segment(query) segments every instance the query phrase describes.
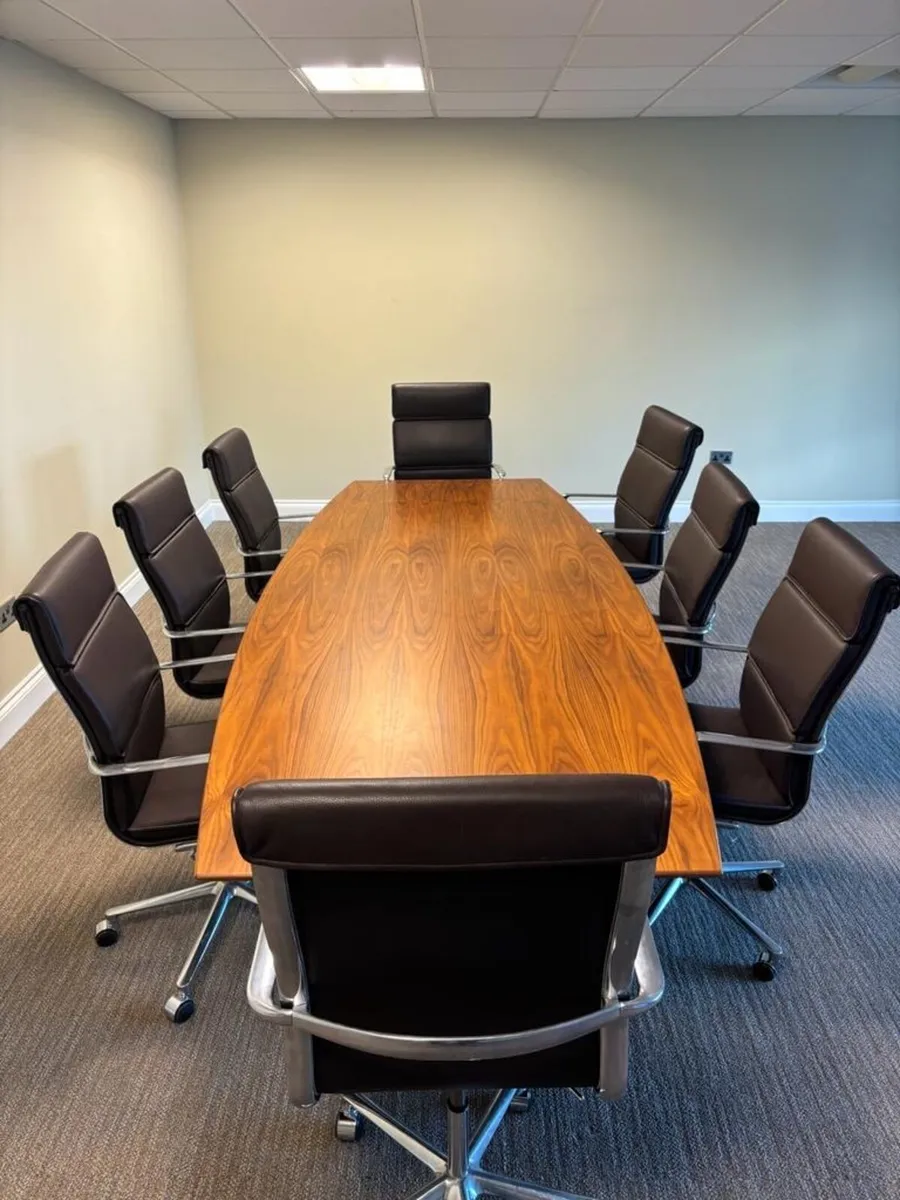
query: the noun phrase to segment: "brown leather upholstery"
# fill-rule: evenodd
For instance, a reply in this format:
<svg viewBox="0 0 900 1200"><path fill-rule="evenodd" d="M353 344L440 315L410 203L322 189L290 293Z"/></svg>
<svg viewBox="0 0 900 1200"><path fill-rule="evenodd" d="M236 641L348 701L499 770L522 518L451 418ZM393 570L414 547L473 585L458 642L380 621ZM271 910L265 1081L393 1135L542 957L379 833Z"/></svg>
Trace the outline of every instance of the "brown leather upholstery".
<svg viewBox="0 0 900 1200"><path fill-rule="evenodd" d="M207 533L196 516L183 476L173 468L165 468L127 493L112 508L115 522L123 531L137 565L162 610L167 626L174 631L197 630L228 627L231 619L230 596L224 566ZM176 683L189 695L204 699L222 696L231 664L227 662L175 670ZM240 639L235 635L172 639L172 656L175 661L232 653Z"/></svg>
<svg viewBox="0 0 900 1200"><path fill-rule="evenodd" d="M233 814L238 845L263 875L262 863L276 862L288 893L289 917L303 955L313 1015L368 1028L412 1034L486 1034L546 1025L597 1008L603 996L603 974L621 894L631 895L623 881L627 864L644 859L648 903L655 855L666 845L670 806L669 785L645 777L570 777L538 777L263 784L251 785L234 797ZM406 1088L597 1085L601 1041L595 1034L548 1052L489 1062L419 1062L377 1057L314 1039L315 1090L321 1093ZM269 895L260 893L261 914L266 922ZM353 936L364 913L365 936Z"/></svg>
<svg viewBox="0 0 900 1200"><path fill-rule="evenodd" d="M659 620L664 624L702 626L710 619L716 599L736 562L750 529L758 520L759 504L740 480L723 464L707 464L701 473L691 503L690 513L673 538L664 564L659 595ZM689 686L699 676L702 665L702 650L670 643L669 650L683 687Z"/></svg>
<svg viewBox="0 0 900 1200"><path fill-rule="evenodd" d="M392 387L393 436L395 479L491 478L492 434L490 415L490 383L474 383L396 383Z"/></svg>
<svg viewBox="0 0 900 1200"><path fill-rule="evenodd" d="M632 786L632 776L555 776L274 782L255 786L250 800L240 791L233 800L238 845L247 861L269 866L345 869L390 868L447 868L574 863L657 857L665 848L666 828L660 825L657 788Z"/></svg>
<svg viewBox="0 0 900 1200"><path fill-rule="evenodd" d="M645 411L633 450L619 479L614 509L614 525L619 530L663 528L667 524L671 509L691 466L696 450L703 440L703 429L662 407L652 405ZM647 571L632 569L631 573L636 582L643 582L653 577L663 560L664 534L619 533L606 539L621 561L647 563Z"/></svg>
<svg viewBox="0 0 900 1200"><path fill-rule="evenodd" d="M143 627L116 589L103 548L92 533L76 533L41 569L17 597L15 611L20 625L30 635L42 664L80 725L97 761L104 764L143 760L209 749L213 725L166 729L164 695L157 660ZM123 841L140 845L162 844L196 836L205 772L203 767L101 779L104 814L109 828Z"/></svg>
<svg viewBox="0 0 900 1200"><path fill-rule="evenodd" d="M280 550L282 543L277 509L271 493L259 469L248 437L242 428L232 428L213 440L202 453L203 465L210 471L218 494L237 533L241 548L249 555L244 559L246 572L274 571L280 563L280 555L252 555L253 551ZM258 600L267 582L266 578L249 578L244 581L250 599Z"/></svg>
<svg viewBox="0 0 900 1200"><path fill-rule="evenodd" d="M695 727L787 742L813 743L820 739L833 708L871 648L887 614L900 603L900 577L851 534L824 517L806 525L787 571L762 613L751 637L741 680L738 709L690 706ZM705 744L701 746L717 816L751 822L774 823L797 814L807 801L814 758Z"/></svg>

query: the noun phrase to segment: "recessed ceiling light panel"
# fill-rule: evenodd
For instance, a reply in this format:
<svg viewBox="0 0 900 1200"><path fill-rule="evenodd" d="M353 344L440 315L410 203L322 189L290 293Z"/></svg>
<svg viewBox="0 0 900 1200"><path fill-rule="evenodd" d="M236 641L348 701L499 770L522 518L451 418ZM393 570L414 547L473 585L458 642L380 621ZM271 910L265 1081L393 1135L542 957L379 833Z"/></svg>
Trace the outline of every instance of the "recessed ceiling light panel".
<svg viewBox="0 0 900 1200"><path fill-rule="evenodd" d="M422 92L426 90L422 68L418 65L388 65L360 67L345 65L302 66L298 70L306 82L315 90L322 93L352 93L356 92L381 93Z"/></svg>

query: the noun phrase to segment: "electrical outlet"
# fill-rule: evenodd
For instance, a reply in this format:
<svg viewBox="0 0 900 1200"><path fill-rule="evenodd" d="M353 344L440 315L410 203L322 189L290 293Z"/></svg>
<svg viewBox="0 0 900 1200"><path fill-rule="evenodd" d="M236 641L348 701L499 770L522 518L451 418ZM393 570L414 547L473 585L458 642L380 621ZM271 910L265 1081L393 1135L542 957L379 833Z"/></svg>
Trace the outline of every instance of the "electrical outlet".
<svg viewBox="0 0 900 1200"><path fill-rule="evenodd" d="M10 597L7 601L0 606L0 632L15 622L15 618L13 608L16 597Z"/></svg>
<svg viewBox="0 0 900 1200"><path fill-rule="evenodd" d="M714 450L710 452L709 459L710 463L721 463L727 465L731 465L733 458L733 452L730 450Z"/></svg>

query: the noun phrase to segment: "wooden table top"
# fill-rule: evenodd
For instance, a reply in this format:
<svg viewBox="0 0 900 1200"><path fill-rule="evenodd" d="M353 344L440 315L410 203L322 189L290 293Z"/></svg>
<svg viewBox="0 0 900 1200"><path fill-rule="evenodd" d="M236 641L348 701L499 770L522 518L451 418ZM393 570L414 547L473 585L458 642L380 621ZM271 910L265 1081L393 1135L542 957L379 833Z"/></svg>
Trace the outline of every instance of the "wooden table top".
<svg viewBox="0 0 900 1200"><path fill-rule="evenodd" d="M250 618L223 698L207 775L195 869L200 879L243 879L251 874L232 837L231 799L238 786L260 780L562 773L642 773L669 780L674 794L669 844L658 864L660 874L716 874L721 866L708 787L682 690L645 600L602 538L557 492L539 479L492 481L355 482L327 504L286 555Z"/></svg>

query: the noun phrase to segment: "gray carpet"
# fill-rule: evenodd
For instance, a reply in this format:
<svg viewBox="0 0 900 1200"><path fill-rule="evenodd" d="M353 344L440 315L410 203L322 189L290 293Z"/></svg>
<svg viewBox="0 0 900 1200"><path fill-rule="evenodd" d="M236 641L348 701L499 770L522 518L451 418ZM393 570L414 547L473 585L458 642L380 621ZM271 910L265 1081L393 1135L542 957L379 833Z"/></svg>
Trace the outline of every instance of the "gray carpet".
<svg viewBox="0 0 900 1200"><path fill-rule="evenodd" d="M900 618L897 613L830 724L828 754L817 764L812 800L800 818L779 828L724 836L726 856L783 856L789 867L777 892L766 896L750 882L723 885L787 946L791 956L770 986L747 979L755 948L698 896L683 893L656 928L668 986L662 1006L633 1026L630 1091L614 1106L560 1092L539 1093L531 1114L509 1118L484 1165L574 1191L621 1200L821 1200L832 1197L878 1200L900 1196L900 820ZM254 939L254 914L236 908L197 989L197 1016L177 1029L164 1020L160 1007L202 918L202 905L125 922L118 946L96 949L91 928L106 905L189 883L191 864L167 851L141 851L119 844L103 826L96 781L87 774L77 726L55 697L0 754L0 843L3 863L0 944L0 1191L3 1200L91 1197L95 1200L401 1198L422 1179L419 1168L373 1129L355 1146L338 1145L331 1136L334 1101L300 1112L287 1104L279 1039L247 1009L242 993ZM790 555L800 527L766 525L752 532L743 559L720 600L716 636L742 642ZM691 695L716 702L732 701L739 663L711 655ZM441 1140L436 1097L386 1098L408 1122ZM900 563L900 527L868 524L854 530L889 562ZM215 709L171 690L171 718L194 719ZM148 597L138 609L160 652L164 652L156 609ZM220 547L230 543L224 527L215 529Z"/></svg>

